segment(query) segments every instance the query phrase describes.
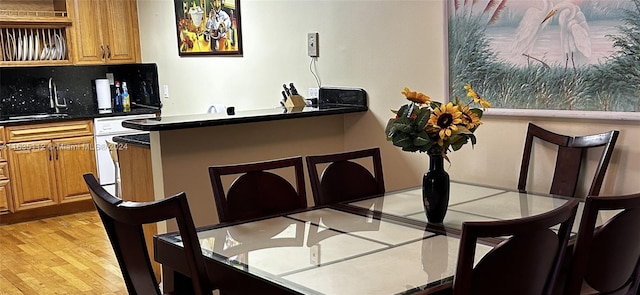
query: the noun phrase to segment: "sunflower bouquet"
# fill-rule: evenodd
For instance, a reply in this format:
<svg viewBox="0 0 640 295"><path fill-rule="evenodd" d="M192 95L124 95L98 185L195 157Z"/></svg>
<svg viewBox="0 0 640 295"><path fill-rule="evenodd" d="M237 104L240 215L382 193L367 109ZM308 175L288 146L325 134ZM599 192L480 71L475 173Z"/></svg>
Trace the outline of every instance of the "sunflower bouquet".
<svg viewBox="0 0 640 295"><path fill-rule="evenodd" d="M479 95L468 83L464 87L467 91L468 101L460 101L457 96L454 102L443 103L431 100L429 96L419 92L412 91L405 87L402 93L410 102L396 111L392 110L397 116L390 119L385 130L387 140L392 141L395 146L401 147L403 151L418 152L424 152L432 154L441 154L447 160L446 152L458 150L469 141L475 146L476 138L473 133L482 123L481 118L485 109L491 107L490 103ZM477 105L481 108L471 108L472 104Z"/></svg>

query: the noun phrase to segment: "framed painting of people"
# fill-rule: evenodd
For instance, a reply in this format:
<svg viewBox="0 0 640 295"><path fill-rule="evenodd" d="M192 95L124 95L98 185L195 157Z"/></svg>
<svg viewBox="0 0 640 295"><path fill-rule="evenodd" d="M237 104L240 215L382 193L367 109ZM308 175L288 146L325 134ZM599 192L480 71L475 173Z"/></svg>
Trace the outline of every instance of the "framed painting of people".
<svg viewBox="0 0 640 295"><path fill-rule="evenodd" d="M193 55L198 56L205 55L242 56L242 42L240 8L240 0L174 0L176 23L176 28L178 51L180 56L189 56Z"/></svg>
<svg viewBox="0 0 640 295"><path fill-rule="evenodd" d="M448 71L449 99L462 96L463 84L469 83L494 105L486 114L602 118L640 120L640 50L640 0L447 0L446 42L448 57Z"/></svg>

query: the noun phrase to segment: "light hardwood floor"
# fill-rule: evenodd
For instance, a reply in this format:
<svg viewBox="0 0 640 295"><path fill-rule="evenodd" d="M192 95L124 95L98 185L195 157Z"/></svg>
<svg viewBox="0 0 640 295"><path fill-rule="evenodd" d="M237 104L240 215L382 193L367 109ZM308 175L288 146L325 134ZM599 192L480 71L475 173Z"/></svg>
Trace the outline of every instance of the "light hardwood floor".
<svg viewBox="0 0 640 295"><path fill-rule="evenodd" d="M103 226L96 211L81 213L9 225L0 225L0 295L27 294L127 294L118 264Z"/></svg>

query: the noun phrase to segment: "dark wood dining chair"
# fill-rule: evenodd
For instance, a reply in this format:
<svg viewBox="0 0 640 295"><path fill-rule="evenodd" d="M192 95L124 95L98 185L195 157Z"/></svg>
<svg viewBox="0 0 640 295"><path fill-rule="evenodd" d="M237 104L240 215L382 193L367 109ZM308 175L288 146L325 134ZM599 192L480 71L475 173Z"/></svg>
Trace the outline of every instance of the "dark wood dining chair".
<svg viewBox="0 0 640 295"><path fill-rule="evenodd" d="M379 147L361 150L331 154L307 156L306 159L310 182L315 205L325 205L377 195L382 195L385 191L381 157ZM373 174L366 168L352 160L367 158L372 160ZM329 163L324 170L321 175L318 172L319 165Z"/></svg>
<svg viewBox="0 0 640 295"><path fill-rule="evenodd" d="M181 193L162 200L150 202L129 202L113 196L101 187L93 174L84 174L83 176L111 243L122 273L129 294L161 294L158 283L153 272L144 237L142 225L172 219L176 221L184 245L185 255L193 285L193 293L198 295L211 294L212 289L209 285L205 264L185 193Z"/></svg>
<svg viewBox="0 0 640 295"><path fill-rule="evenodd" d="M454 295L483 294L509 294L530 295L550 294L553 289L566 250L571 229L578 205L578 199L571 199L561 206L543 214L510 220L475 222L463 222L457 267L452 290ZM478 238L503 238L508 237L491 250L474 265L474 259ZM561 225L557 232L552 229L555 225Z"/></svg>
<svg viewBox="0 0 640 295"><path fill-rule="evenodd" d="M630 195L601 197L589 196L586 200L577 239L574 246L574 253L571 264L569 280L565 294L571 295L584 294L615 294L632 295L637 294L640 282L640 231L638 227L640 223L640 193ZM608 210L622 210L600 226L596 227L599 212Z"/></svg>
<svg viewBox="0 0 640 295"><path fill-rule="evenodd" d="M520 170L518 185L518 190L525 193L534 137L549 143L557 145L558 149L555 168L551 184L550 193L563 196L575 197L576 188L580 179L581 166L586 149L604 147L587 195L598 195L600 191L614 148L619 132L620 131L614 130L598 134L581 136L571 136L558 134L542 128L529 122Z"/></svg>
<svg viewBox="0 0 640 295"><path fill-rule="evenodd" d="M208 167L215 201L220 222L242 221L286 212L307 207L302 156L275 160L240 164L214 166ZM278 169L284 168L293 169L295 176L295 188L283 177L273 172ZM221 175L241 175L233 181L225 194Z"/></svg>

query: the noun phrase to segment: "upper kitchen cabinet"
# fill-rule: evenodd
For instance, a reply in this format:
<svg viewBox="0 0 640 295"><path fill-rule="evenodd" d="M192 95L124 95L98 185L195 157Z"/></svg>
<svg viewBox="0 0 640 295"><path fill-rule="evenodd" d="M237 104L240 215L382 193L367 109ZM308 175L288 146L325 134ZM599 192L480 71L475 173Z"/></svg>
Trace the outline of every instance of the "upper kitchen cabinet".
<svg viewBox="0 0 640 295"><path fill-rule="evenodd" d="M139 46L139 32L137 14L137 2L133 0L67 0L74 6L69 11L72 19L74 28L71 32L74 46L73 55L75 64L96 64L135 63L141 61Z"/></svg>
<svg viewBox="0 0 640 295"><path fill-rule="evenodd" d="M0 5L0 66L62 65L71 64L68 49L68 38L72 23L67 7L67 0L1 0Z"/></svg>

